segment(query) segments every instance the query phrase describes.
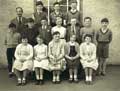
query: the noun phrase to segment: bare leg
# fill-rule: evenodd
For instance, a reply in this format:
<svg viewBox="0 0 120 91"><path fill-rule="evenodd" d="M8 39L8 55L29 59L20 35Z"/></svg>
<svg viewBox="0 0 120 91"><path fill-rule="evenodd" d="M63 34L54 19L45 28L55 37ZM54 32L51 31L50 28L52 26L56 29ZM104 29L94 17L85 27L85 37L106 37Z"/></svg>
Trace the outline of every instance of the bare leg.
<svg viewBox="0 0 120 91"><path fill-rule="evenodd" d="M88 68L85 68L85 71L86 81L88 81L88 75L89 77Z"/></svg>
<svg viewBox="0 0 120 91"><path fill-rule="evenodd" d="M99 58L99 76L101 74L102 70L103 62L103 58Z"/></svg>
<svg viewBox="0 0 120 91"><path fill-rule="evenodd" d="M74 80L77 80L79 78L77 76L78 72L77 68L75 68L74 71Z"/></svg>
<svg viewBox="0 0 120 91"><path fill-rule="evenodd" d="M106 73L106 61L109 59L105 58L103 59L103 63L102 72L104 76Z"/></svg>
<svg viewBox="0 0 120 91"><path fill-rule="evenodd" d="M73 78L73 70L71 69L69 69L69 77L70 75L69 79L72 80Z"/></svg>
<svg viewBox="0 0 120 91"><path fill-rule="evenodd" d="M60 81L60 71L59 70L57 71L56 72L57 77L56 78L59 83Z"/></svg>
<svg viewBox="0 0 120 91"><path fill-rule="evenodd" d="M56 80L56 73L53 69L53 80L51 81L55 82Z"/></svg>
<svg viewBox="0 0 120 91"><path fill-rule="evenodd" d="M22 82L24 86L26 83L26 79L28 72L27 68L26 70L23 71L23 77Z"/></svg>
<svg viewBox="0 0 120 91"><path fill-rule="evenodd" d="M93 69L91 68L89 68L89 81L93 81L92 80Z"/></svg>
<svg viewBox="0 0 120 91"><path fill-rule="evenodd" d="M43 76L44 70L40 68L40 80L43 80Z"/></svg>
<svg viewBox="0 0 120 91"><path fill-rule="evenodd" d="M40 76L39 69L40 68L35 68L36 79L39 80L40 80L39 74Z"/></svg>
<svg viewBox="0 0 120 91"><path fill-rule="evenodd" d="M18 84L16 85L20 85L22 82L21 76L21 72L16 69L14 69L16 75L18 80Z"/></svg>

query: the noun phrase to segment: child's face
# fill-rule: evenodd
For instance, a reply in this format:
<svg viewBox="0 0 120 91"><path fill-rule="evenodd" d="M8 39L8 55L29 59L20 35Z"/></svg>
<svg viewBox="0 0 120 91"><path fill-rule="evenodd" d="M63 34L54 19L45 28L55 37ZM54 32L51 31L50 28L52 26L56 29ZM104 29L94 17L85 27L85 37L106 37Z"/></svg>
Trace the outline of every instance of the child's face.
<svg viewBox="0 0 120 91"><path fill-rule="evenodd" d="M23 39L22 40L22 44L27 45L28 41L28 40L29 39L25 38Z"/></svg>
<svg viewBox="0 0 120 91"><path fill-rule="evenodd" d="M62 23L62 18L59 18L59 16L56 20L56 24L59 25L63 24Z"/></svg>
<svg viewBox="0 0 120 91"><path fill-rule="evenodd" d="M91 26L92 22L90 19L85 19L84 22L85 26L87 27Z"/></svg>
<svg viewBox="0 0 120 91"><path fill-rule="evenodd" d="M34 26L34 22L28 22L28 27L31 28Z"/></svg>
<svg viewBox="0 0 120 91"><path fill-rule="evenodd" d="M73 9L77 9L77 3L71 3L71 8Z"/></svg>
<svg viewBox="0 0 120 91"><path fill-rule="evenodd" d="M60 34L57 34L53 36L53 38L55 41L59 41L60 37Z"/></svg>
<svg viewBox="0 0 120 91"><path fill-rule="evenodd" d="M16 28L14 27L10 28L9 27L10 32L15 32L16 30Z"/></svg>
<svg viewBox="0 0 120 91"><path fill-rule="evenodd" d="M70 38L71 43L72 42L75 42L76 38L75 34L74 36L73 34Z"/></svg>
<svg viewBox="0 0 120 91"><path fill-rule="evenodd" d="M38 5L36 8L38 13L39 12L42 11L43 7L42 5Z"/></svg>
<svg viewBox="0 0 120 91"><path fill-rule="evenodd" d="M41 24L44 25L48 24L47 23L47 21L45 20L41 20Z"/></svg>
<svg viewBox="0 0 120 91"><path fill-rule="evenodd" d="M54 6L54 10L60 10L60 6L61 5L57 4Z"/></svg>
<svg viewBox="0 0 120 91"><path fill-rule="evenodd" d="M85 38L85 42L89 44L91 41L91 37L86 36L88 37Z"/></svg>
<svg viewBox="0 0 120 91"><path fill-rule="evenodd" d="M39 38L37 38L37 42L40 46L43 42L43 39Z"/></svg>
<svg viewBox="0 0 120 91"><path fill-rule="evenodd" d="M101 24L103 28L107 28L107 27L109 23L107 22L101 22Z"/></svg>

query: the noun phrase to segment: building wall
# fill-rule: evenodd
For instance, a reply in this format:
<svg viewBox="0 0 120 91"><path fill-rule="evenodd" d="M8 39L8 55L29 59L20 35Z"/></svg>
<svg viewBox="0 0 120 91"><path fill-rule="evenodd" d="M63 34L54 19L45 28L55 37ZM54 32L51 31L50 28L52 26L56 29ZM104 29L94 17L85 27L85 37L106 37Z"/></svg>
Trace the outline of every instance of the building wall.
<svg viewBox="0 0 120 91"><path fill-rule="evenodd" d="M100 22L101 18L106 17L108 17L110 19L110 23L109 27L110 27L113 33L113 40L110 46L110 58L108 63L113 64L120 64L120 60L119 62L120 56L120 47L119 49L120 41L119 43L120 35L119 37L120 31L119 32L120 26L120 18L119 14L120 15L119 11L120 7L120 0L83 0L83 17L88 16L92 17L93 21L93 27L97 30L100 26ZM6 59L5 53L6 49L4 45L4 38L5 34L8 29L7 27L9 23L10 20L15 17L15 9L17 6L21 6L24 10L24 16L26 17L30 17L32 14L34 9L33 8L33 0L0 0L0 55L0 65L6 65L7 62Z"/></svg>
<svg viewBox="0 0 120 91"><path fill-rule="evenodd" d="M120 11L119 13L120 9L120 0L83 0L83 16L86 17L84 16L88 16L92 17L93 21L93 26L97 31L100 26L100 20L105 17L109 18L110 22L109 26L113 33L113 40L110 46L110 57L108 63L113 64L120 64L120 46L119 48L120 42L119 43L120 39L119 41L120 37L120 30L119 32L120 28Z"/></svg>

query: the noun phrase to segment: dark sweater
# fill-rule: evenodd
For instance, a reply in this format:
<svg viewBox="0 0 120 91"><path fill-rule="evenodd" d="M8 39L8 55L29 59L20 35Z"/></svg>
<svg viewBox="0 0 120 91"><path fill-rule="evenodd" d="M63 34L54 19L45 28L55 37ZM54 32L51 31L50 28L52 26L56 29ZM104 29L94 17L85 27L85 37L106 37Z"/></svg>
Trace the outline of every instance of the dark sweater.
<svg viewBox="0 0 120 91"><path fill-rule="evenodd" d="M98 43L110 43L112 40L112 31L109 29L107 29L107 30L104 34L100 28L98 32L97 30L96 36L96 39Z"/></svg>

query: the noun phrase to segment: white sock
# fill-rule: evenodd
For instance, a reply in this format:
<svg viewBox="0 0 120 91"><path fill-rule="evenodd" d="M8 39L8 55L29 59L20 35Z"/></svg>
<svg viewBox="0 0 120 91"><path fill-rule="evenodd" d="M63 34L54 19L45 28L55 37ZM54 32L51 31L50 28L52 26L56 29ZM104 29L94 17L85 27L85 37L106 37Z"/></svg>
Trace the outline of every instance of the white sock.
<svg viewBox="0 0 120 91"><path fill-rule="evenodd" d="M40 79L39 76L40 75L36 75L36 79L39 80Z"/></svg>
<svg viewBox="0 0 120 91"><path fill-rule="evenodd" d="M70 75L71 80L73 77L73 75Z"/></svg>
<svg viewBox="0 0 120 91"><path fill-rule="evenodd" d="M43 75L40 75L40 79L43 80Z"/></svg>
<svg viewBox="0 0 120 91"><path fill-rule="evenodd" d="M87 75L86 77L86 81L89 81L89 77Z"/></svg>
<svg viewBox="0 0 120 91"><path fill-rule="evenodd" d="M74 79L77 79L77 75L74 75Z"/></svg>
<svg viewBox="0 0 120 91"><path fill-rule="evenodd" d="M90 81L92 81L92 76L89 76L88 79Z"/></svg>
<svg viewBox="0 0 120 91"><path fill-rule="evenodd" d="M26 80L24 77L22 80Z"/></svg>
<svg viewBox="0 0 120 91"><path fill-rule="evenodd" d="M56 80L59 81L60 79L59 75L57 75Z"/></svg>
<svg viewBox="0 0 120 91"><path fill-rule="evenodd" d="M56 77L54 75L53 77L53 81L56 81Z"/></svg>

